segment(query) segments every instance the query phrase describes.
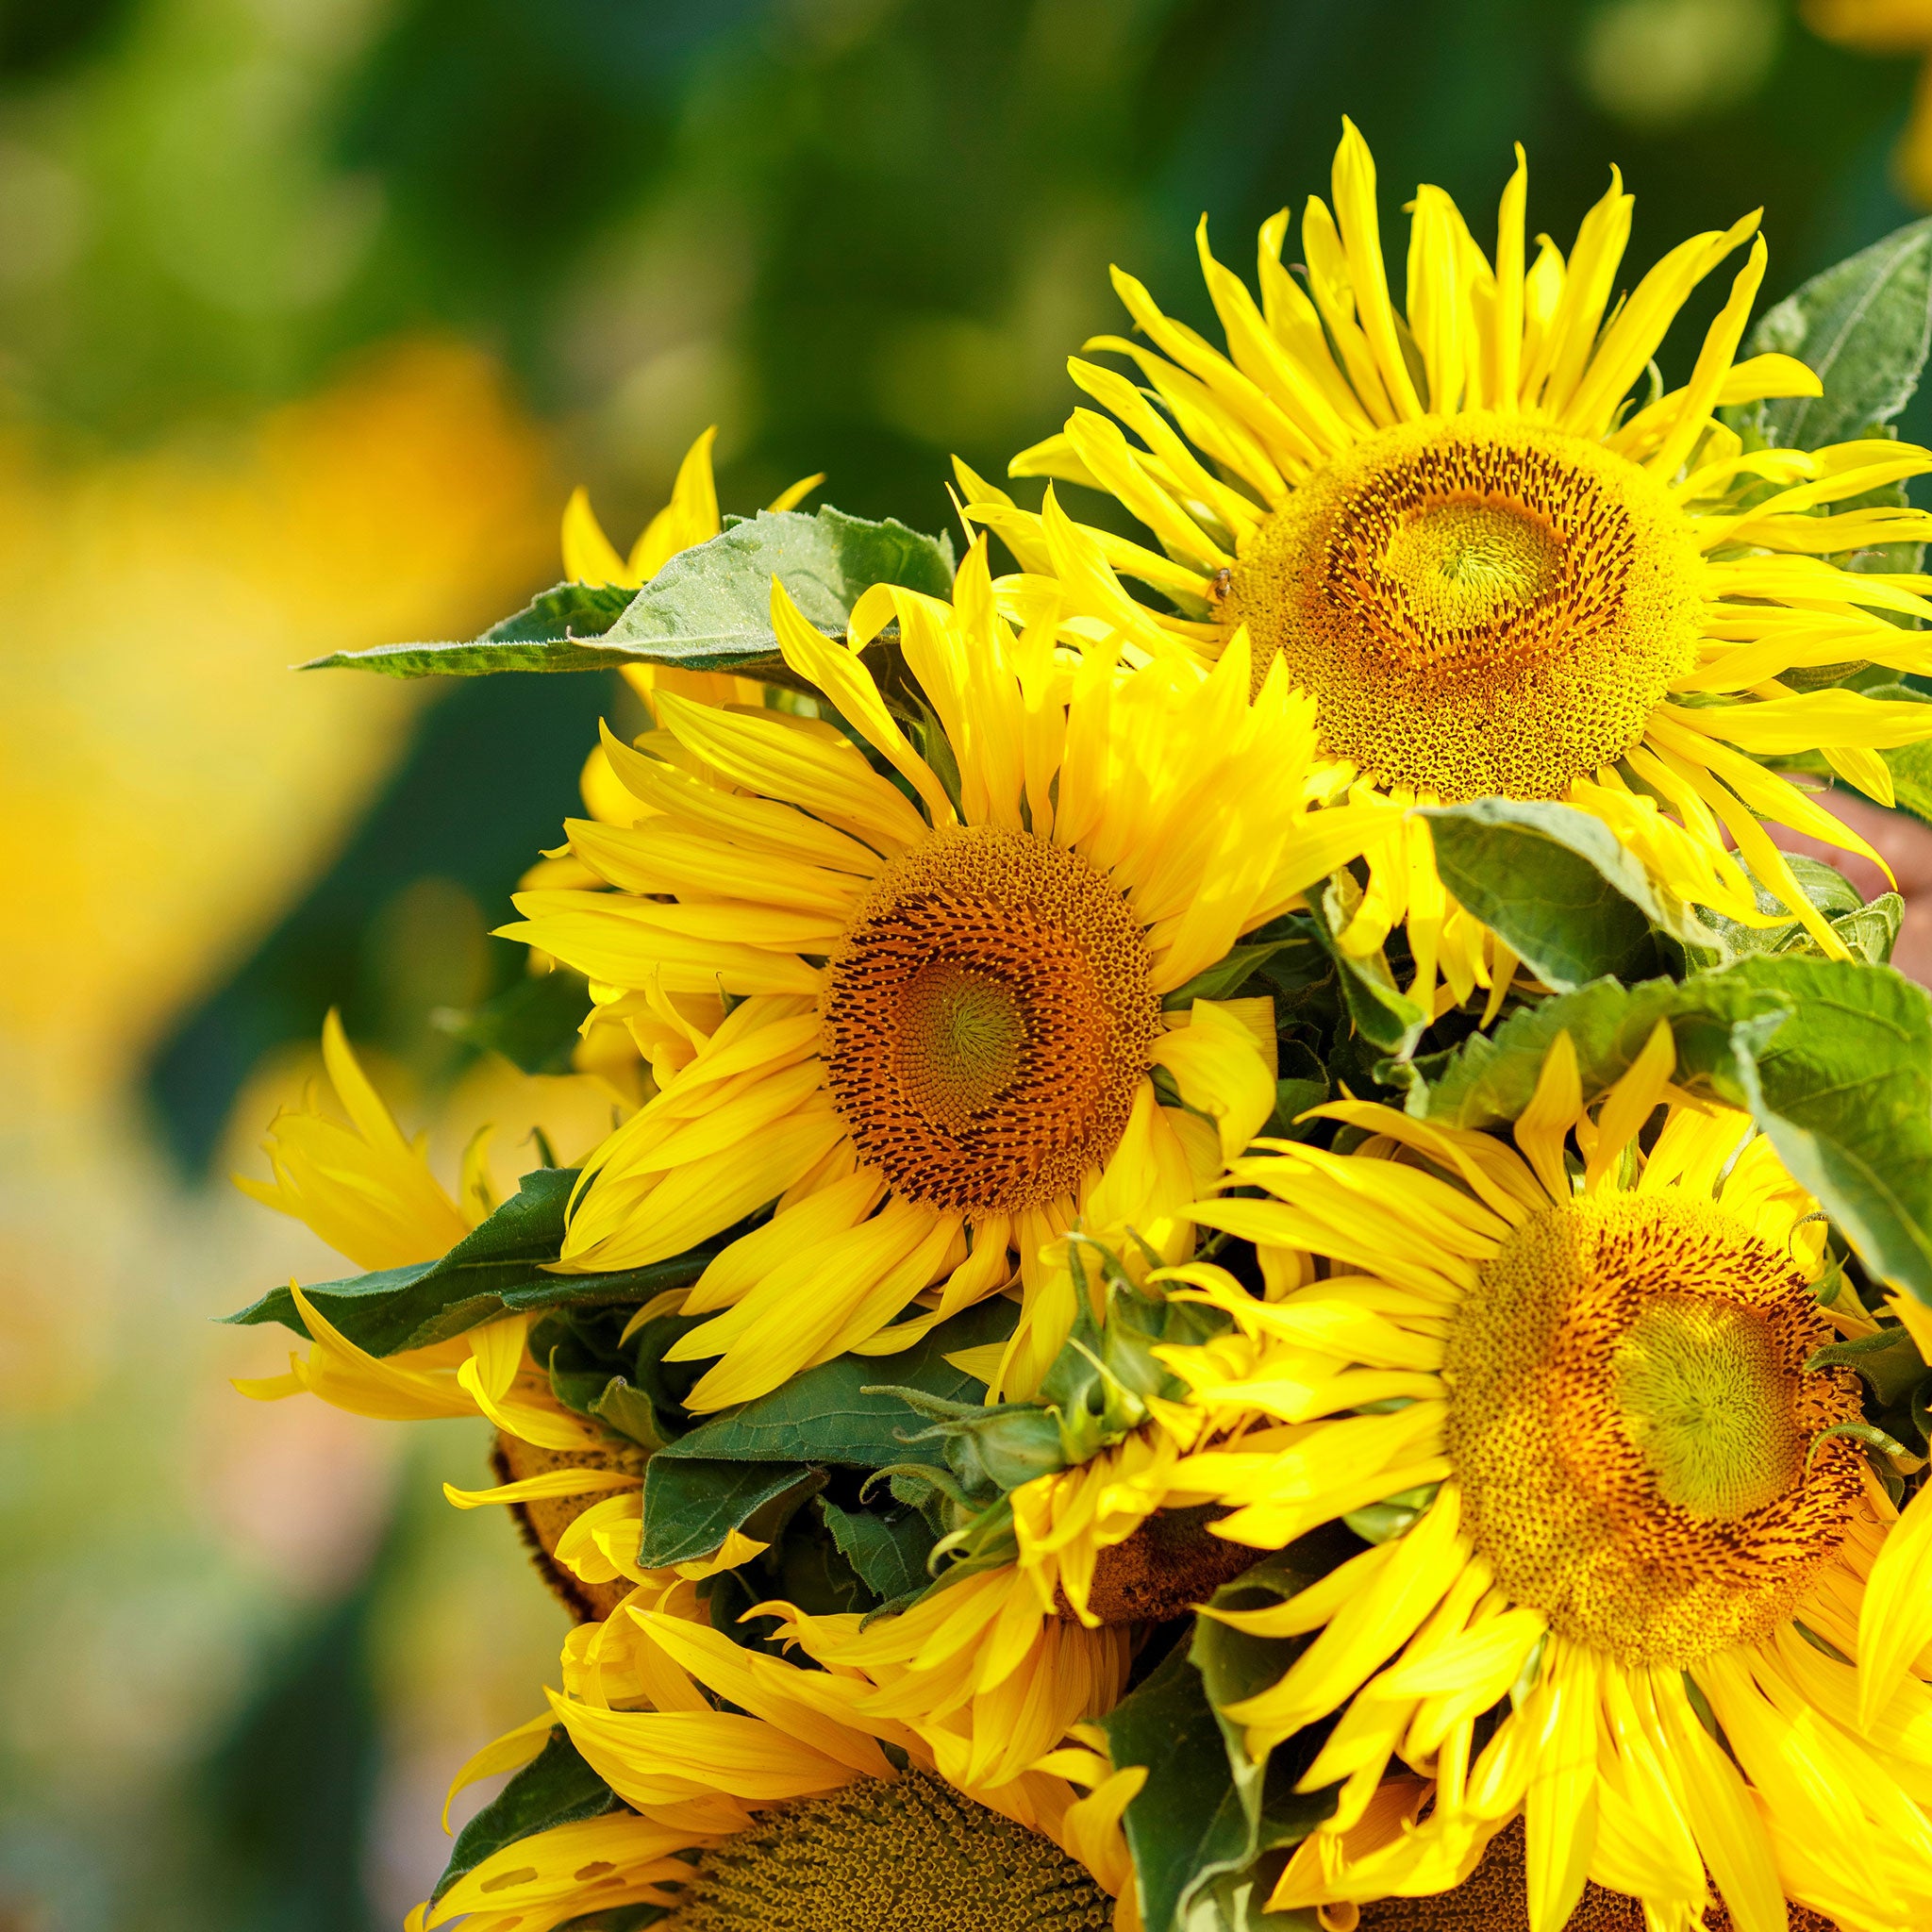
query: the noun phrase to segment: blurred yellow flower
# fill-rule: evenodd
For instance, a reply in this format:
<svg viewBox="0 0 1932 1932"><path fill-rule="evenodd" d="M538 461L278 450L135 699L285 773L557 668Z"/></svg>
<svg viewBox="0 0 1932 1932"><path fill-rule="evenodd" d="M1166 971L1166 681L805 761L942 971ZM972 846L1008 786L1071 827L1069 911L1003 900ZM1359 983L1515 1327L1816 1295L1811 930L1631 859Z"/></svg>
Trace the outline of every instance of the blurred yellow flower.
<svg viewBox="0 0 1932 1932"><path fill-rule="evenodd" d="M484 1134L475 1138L465 1160L461 1210L433 1175L424 1153L427 1136L408 1141L355 1058L333 1008L325 1022L322 1053L335 1097L349 1117L348 1125L321 1112L312 1091L303 1108L278 1111L265 1145L274 1172L273 1184L235 1174L234 1184L251 1197L303 1223L362 1269L390 1269L436 1258L459 1240L490 1210L488 1185L476 1163Z"/></svg>
<svg viewBox="0 0 1932 1932"><path fill-rule="evenodd" d="M1932 55L1932 0L1807 0L1801 11L1807 25L1823 39L1874 56ZM1932 206L1932 57L1921 68L1909 122L1894 157L1894 168L1900 187L1919 206Z"/></svg>

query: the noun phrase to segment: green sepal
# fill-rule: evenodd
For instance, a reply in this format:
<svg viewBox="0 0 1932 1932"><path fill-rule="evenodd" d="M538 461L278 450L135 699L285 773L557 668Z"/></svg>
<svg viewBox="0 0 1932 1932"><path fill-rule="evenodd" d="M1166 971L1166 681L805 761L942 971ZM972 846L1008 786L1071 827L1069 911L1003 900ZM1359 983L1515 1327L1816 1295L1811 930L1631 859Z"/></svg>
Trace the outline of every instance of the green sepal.
<svg viewBox="0 0 1932 1932"><path fill-rule="evenodd" d="M873 523L827 507L814 512L765 512L731 523L719 536L673 557L642 589L617 592L623 603L606 615L611 592L562 584L475 641L396 645L329 655L303 668L356 667L395 676L595 670L639 661L705 672L756 673L782 666L769 611L774 578L780 580L807 621L830 635L841 635L859 594L876 583L891 583L941 598L949 596L955 560L949 538L924 536L893 520Z"/></svg>
<svg viewBox="0 0 1932 1932"><path fill-rule="evenodd" d="M442 1008L431 1015L432 1024L442 1033L479 1049L498 1052L526 1074L551 1075L570 1074L582 1023L591 1008L587 980L581 974L560 966L545 974L525 975L481 1006L465 1010Z"/></svg>
<svg viewBox="0 0 1932 1932"><path fill-rule="evenodd" d="M666 1445L655 1407L648 1395L622 1376L610 1378L601 1393L590 1403L588 1413L612 1430L654 1453Z"/></svg>
<svg viewBox="0 0 1932 1932"><path fill-rule="evenodd" d="M541 1263L558 1258L563 1238L565 1209L577 1171L545 1168L523 1176L518 1192L439 1259L306 1287L304 1292L324 1317L353 1343L377 1357L443 1341L508 1313L644 1302L662 1291L693 1283L711 1258L708 1248L643 1268L605 1274L564 1274L544 1272ZM283 1285L225 1321L242 1326L277 1322L306 1338L308 1333L289 1288Z"/></svg>
<svg viewBox="0 0 1932 1932"><path fill-rule="evenodd" d="M1817 275L1764 314L1751 334L1748 354L1777 352L1796 357L1820 375L1823 396L1774 398L1724 410L1723 415L1749 442L1809 449L1861 437L1896 418L1915 392L1932 338L1932 219L1915 221Z"/></svg>
<svg viewBox="0 0 1932 1932"><path fill-rule="evenodd" d="M498 1795L468 1821L456 1838L447 1865L432 1890L431 1904L440 1899L459 1878L506 1846L557 1826L593 1818L623 1808L622 1801L584 1759L560 1725L553 1728L541 1753L512 1776Z"/></svg>
<svg viewBox="0 0 1932 1932"><path fill-rule="evenodd" d="M1401 991L1382 950L1364 956L1344 952L1336 937L1346 927L1363 895L1359 883L1347 871L1332 874L1319 900L1310 902L1316 911L1308 928L1335 965L1346 1011L1357 1031L1380 1052L1405 1059L1412 1051L1431 1017Z"/></svg>
<svg viewBox="0 0 1932 1932"><path fill-rule="evenodd" d="M1854 957L1874 966L1888 963L1903 921L1904 902L1896 892L1885 891L1866 903L1844 875L1830 865L1799 854L1785 856L1809 904L1820 912ZM1749 926L1706 908L1703 916L1718 944L1713 951L1687 945L1687 958L1692 966L1715 966L1752 957L1804 954L1824 958L1823 947L1802 923L1791 917L1769 926ZM1758 909L1767 915L1789 911L1781 898L1750 874Z"/></svg>
<svg viewBox="0 0 1932 1932"><path fill-rule="evenodd" d="M1654 927L1687 944L1712 944L1712 935L1690 908L1657 892L1644 868L1594 815L1558 804L1485 798L1470 804L1424 809L1442 882L1470 913L1500 937L1545 985L1563 993L1607 974L1628 980L1657 970Z"/></svg>
<svg viewBox="0 0 1932 1932"><path fill-rule="evenodd" d="M1927 1374L1928 1366L1908 1331L1903 1325L1884 1325L1873 1333L1820 1347L1803 1364L1807 1373L1828 1367L1854 1367L1871 1387L1878 1407L1889 1407L1907 1397Z"/></svg>
<svg viewBox="0 0 1932 1932"><path fill-rule="evenodd" d="M1164 1010L1185 1010L1197 999L1220 1000L1229 997L1248 979L1262 970L1274 956L1295 941L1249 942L1233 948L1222 960L1201 972L1163 997L1161 1004Z"/></svg>

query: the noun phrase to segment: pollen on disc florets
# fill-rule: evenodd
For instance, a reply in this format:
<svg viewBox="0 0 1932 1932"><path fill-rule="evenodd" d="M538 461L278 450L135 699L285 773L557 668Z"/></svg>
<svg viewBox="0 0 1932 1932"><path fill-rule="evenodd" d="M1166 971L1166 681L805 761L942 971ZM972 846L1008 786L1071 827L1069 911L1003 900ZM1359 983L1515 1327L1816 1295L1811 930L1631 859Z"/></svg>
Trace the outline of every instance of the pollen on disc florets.
<svg viewBox="0 0 1932 1932"><path fill-rule="evenodd" d="M662 1932L1104 1932L1112 1921L1112 1903L1085 1870L1042 1836L972 1801L938 1780L914 1770L894 1780L869 1779L764 1813L755 1824L704 1853Z"/></svg>
<svg viewBox="0 0 1932 1932"><path fill-rule="evenodd" d="M1506 1591L1548 1616L1554 1629L1628 1663L1674 1667L1767 1634L1790 1615L1843 1539L1860 1490L1860 1454L1846 1439L1820 1433L1858 1415L1856 1380L1844 1370L1806 1373L1805 1360L1832 1335L1790 1262L1714 1206L1661 1193L1610 1196L1551 1207L1515 1230L1460 1306L1447 1339L1448 1437L1470 1535Z"/></svg>
<svg viewBox="0 0 1932 1932"><path fill-rule="evenodd" d="M1143 931L1117 888L1077 855L1023 830L981 826L939 830L880 876L829 962L823 1002L823 1050L831 1092L861 1155L908 1197L967 1213L1010 1212L1059 1197L1111 1154L1124 1130L1159 1024Z"/></svg>
<svg viewBox="0 0 1932 1932"><path fill-rule="evenodd" d="M1648 473L1591 440L1481 410L1398 425L1370 437L1293 490L1232 572L1226 614L1249 626L1257 682L1279 654L1293 682L1315 696L1324 748L1387 785L1410 787L1453 802L1488 794L1550 798L1633 746L1673 679L1694 665L1701 613L1701 559L1680 510Z"/></svg>

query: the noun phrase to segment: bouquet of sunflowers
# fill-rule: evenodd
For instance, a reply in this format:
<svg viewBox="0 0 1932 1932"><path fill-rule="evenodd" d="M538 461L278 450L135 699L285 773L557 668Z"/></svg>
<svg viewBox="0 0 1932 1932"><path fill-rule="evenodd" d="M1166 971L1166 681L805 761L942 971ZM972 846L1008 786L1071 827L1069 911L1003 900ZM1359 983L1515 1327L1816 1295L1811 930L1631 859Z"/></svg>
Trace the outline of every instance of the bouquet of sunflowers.
<svg viewBox="0 0 1932 1932"><path fill-rule="evenodd" d="M446 1192L330 1025L324 1051L341 1113L283 1113L258 1192L371 1273L273 1292L238 1316L307 1339L264 1399L307 1391L368 1416L489 1418L497 1483L449 1499L508 1508L576 1623L528 1724L477 1752L458 1780L515 1774L462 1831L416 1932L1349 1932L1353 1926L1905 1931L1932 1924L1932 1000L1887 965L1902 907L1775 844L1767 824L1869 853L1818 794L1833 785L1932 818L1932 586L1904 485L1932 461L1888 428L1917 383L1932 314L1932 224L1909 228L1820 276L1746 330L1766 261L1753 215L1624 275L1632 203L1616 177L1568 249L1528 236L1521 150L1488 253L1441 190L1416 191L1400 309L1378 232L1373 159L1346 125L1327 201L1262 226L1254 286L1198 247L1224 349L1114 273L1133 327L1071 362L1088 402L1010 470L1047 482L1037 511L960 465L963 544L796 503L720 523L706 441L628 558L572 502L564 582L480 638L331 658L398 675L622 668L651 725L592 753L579 818L516 899L532 976L471 1025L532 1068L563 1052L616 1101L611 1132L492 1200L479 1160ZM1735 278L1680 385L1653 359L1687 296L1729 259Z"/></svg>

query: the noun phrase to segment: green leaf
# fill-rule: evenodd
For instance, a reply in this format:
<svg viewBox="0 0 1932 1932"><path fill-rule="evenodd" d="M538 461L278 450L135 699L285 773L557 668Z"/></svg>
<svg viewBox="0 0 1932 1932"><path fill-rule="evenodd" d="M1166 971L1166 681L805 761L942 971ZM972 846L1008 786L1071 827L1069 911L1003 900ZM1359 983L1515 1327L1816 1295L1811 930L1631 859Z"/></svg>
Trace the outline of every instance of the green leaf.
<svg viewBox="0 0 1932 1932"><path fill-rule="evenodd" d="M1874 1277L1932 1303L1932 997L1890 969L1790 955L1747 960L1683 982L1654 981L1627 989L1608 979L1515 1014L1489 1037L1474 1036L1453 1052L1416 1065L1408 1109L1452 1125L1477 1127L1512 1122L1529 1100L1546 1050L1559 1029L1571 1032L1587 1097L1600 1092L1627 1068L1659 1019L1669 1020L1675 1037L1679 1078L1751 1113L1796 1180L1812 1191Z"/></svg>
<svg viewBox="0 0 1932 1932"><path fill-rule="evenodd" d="M580 1024L591 1007L586 979L577 973L559 967L544 974L525 976L483 1005L468 1010L441 1008L431 1014L431 1023L441 1032L475 1047L502 1054L523 1072L532 1074L570 1074Z"/></svg>
<svg viewBox="0 0 1932 1932"><path fill-rule="evenodd" d="M1702 1067L1731 1052L1734 1027L1749 1023L1774 1032L1793 1009L1790 998L1723 973L1712 973L1681 984L1658 978L1628 988L1610 978L1518 1010L1488 1035L1474 1034L1456 1049L1414 1062L1417 1080L1407 1095L1407 1111L1450 1126L1478 1128L1512 1124L1529 1102L1546 1054L1559 1030L1570 1032L1586 1099L1600 1093L1625 1071L1645 1044L1659 1018L1671 1021L1681 1062Z"/></svg>
<svg viewBox="0 0 1932 1932"><path fill-rule="evenodd" d="M1655 967L1653 926L1688 942L1710 943L1711 935L1688 909L1671 905L1655 892L1644 868L1596 817L1563 805L1487 798L1467 805L1425 809L1442 882L1474 916L1499 935L1546 985L1563 993L1609 974L1628 979Z"/></svg>
<svg viewBox="0 0 1932 1932"><path fill-rule="evenodd" d="M820 1463L878 1470L908 1458L907 1437L926 1428L929 1419L883 1385L910 1388L944 1401L980 1403L985 1384L944 1360L948 1354L1006 1340L1018 1315L1014 1303L993 1297L962 1311L897 1356L843 1356L803 1373L765 1396L708 1419L659 1453L658 1463L683 1458L758 1462Z"/></svg>
<svg viewBox="0 0 1932 1932"><path fill-rule="evenodd" d="M1904 903L1896 892L1884 892L1866 904L1847 878L1832 866L1798 854L1787 854L1787 860L1810 904L1822 912L1853 957L1870 964L1887 964L1903 922ZM1767 926L1748 926L1704 908L1702 913L1716 945L1688 945L1687 957L1695 967L1722 966L1751 957L1805 954L1824 958L1824 949L1808 930L1793 917ZM1759 911L1773 916L1787 911L1783 898L1767 888L1747 868Z"/></svg>
<svg viewBox="0 0 1932 1932"><path fill-rule="evenodd" d="M1783 958L1742 962L1723 975L1790 998L1798 1016L1761 1046L1737 1055L1736 1100L1749 1108L1792 1176L1815 1194L1874 1277L1932 1304L1932 996L1893 971L1820 959ZM1714 1083L1723 1094L1727 1084L1721 1067Z"/></svg>
<svg viewBox="0 0 1932 1932"><path fill-rule="evenodd" d="M1214 1874L1239 1869L1253 1856L1248 1820L1231 1774L1222 1728L1186 1648L1177 1644L1153 1674L1099 1722L1116 1769L1137 1764L1147 1768L1146 1783L1125 1808L1122 1824L1133 1858L1145 1932L1178 1932L1189 1895Z"/></svg>
<svg viewBox="0 0 1932 1932"><path fill-rule="evenodd" d="M824 1487L825 1475L802 1464L735 1461L679 1461L658 1452L645 1465L640 1563L644 1568L662 1568L712 1556L735 1528L756 1536L752 1520L774 1509L780 1525L790 1513Z"/></svg>
<svg viewBox="0 0 1932 1932"><path fill-rule="evenodd" d="M541 1263L558 1257L564 1230L564 1211L577 1171L542 1168L524 1176L517 1193L439 1259L318 1285L304 1291L323 1316L354 1344L378 1357L448 1339L506 1313L644 1302L664 1289L689 1285L702 1273L710 1257L704 1249L644 1268L606 1274L560 1274L542 1272ZM225 1320L240 1325L278 1323L306 1337L308 1333L286 1285Z"/></svg>
<svg viewBox="0 0 1932 1932"><path fill-rule="evenodd" d="M554 1727L541 1754L513 1776L494 1799L469 1821L456 1838L449 1861L431 1893L432 1903L441 1898L457 1880L506 1846L553 1827L592 1818L622 1807L620 1800L577 1751L561 1726Z"/></svg>
<svg viewBox="0 0 1932 1932"><path fill-rule="evenodd" d="M828 507L814 512L765 512L731 524L721 535L673 558L640 591L620 592L625 606L590 629L557 620L577 613L585 587L560 586L516 617L473 642L398 645L325 657L308 669L345 665L400 676L604 669L627 661L645 661L698 671L751 672L778 662L778 648L769 615L772 579L777 576L808 621L830 634L841 634L859 593L876 583L894 583L939 597L949 596L955 558L949 539L924 536L893 520L871 523Z"/></svg>
<svg viewBox="0 0 1932 1932"><path fill-rule="evenodd" d="M1286 1755L1256 1764L1248 1755L1243 1727L1222 1717L1219 1708L1277 1682L1302 1646L1302 1640L1260 1640L1200 1616L1186 1645L1176 1645L1157 1671L1100 1722L1114 1766L1144 1765L1148 1778L1124 1814L1123 1825L1134 1857L1145 1932L1181 1932L1221 1923L1208 1915L1203 1895L1218 1879L1243 1872L1264 1852L1298 1841L1334 1810L1333 1790L1300 1795L1291 1790L1305 1764ZM1353 1543L1328 1530L1302 1540L1222 1588L1211 1600L1217 1608L1254 1608L1291 1596L1324 1574ZM1293 1919L1257 1917L1255 1924L1287 1932Z"/></svg>
<svg viewBox="0 0 1932 1932"><path fill-rule="evenodd" d="M1726 414L1739 429L1754 428L1764 442L1810 450L1859 436L1896 418L1915 391L1932 337L1932 221L1921 219L1818 275L1763 315L1752 335L1749 353L1779 352L1796 357L1817 372L1824 388L1823 396L1771 399Z"/></svg>
<svg viewBox="0 0 1932 1932"><path fill-rule="evenodd" d="M899 1506L883 1512L868 1508L850 1511L821 1496L819 1506L837 1548L881 1603L889 1603L924 1591L931 1581L926 1566L936 1538L932 1529L919 1509Z"/></svg>
<svg viewBox="0 0 1932 1932"><path fill-rule="evenodd" d="M612 659L598 651L593 641L608 631L638 593L630 587L561 583L543 592L524 608L470 641L413 642L329 654L304 664L301 669L358 668L400 678L444 674L478 675L501 671L608 669Z"/></svg>
<svg viewBox="0 0 1932 1932"><path fill-rule="evenodd" d="M1266 1872L1243 1871L1220 1874L1191 1895L1183 1924L1184 1932L1323 1932L1321 1919L1312 1907L1279 1913L1267 1911L1263 1905L1273 1887L1273 1876Z"/></svg>

